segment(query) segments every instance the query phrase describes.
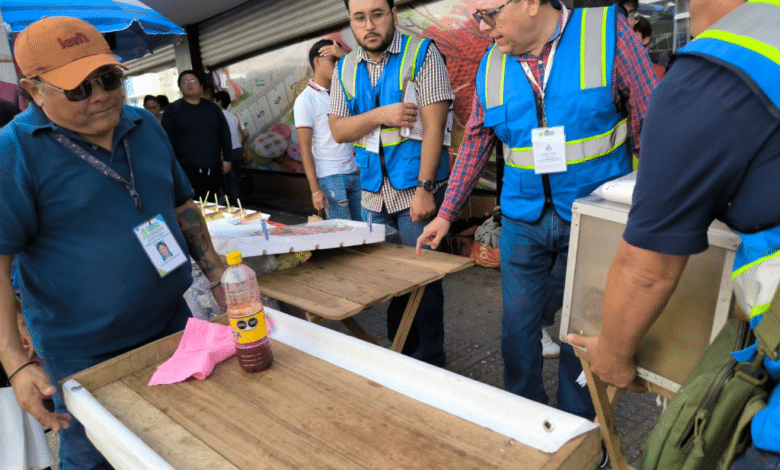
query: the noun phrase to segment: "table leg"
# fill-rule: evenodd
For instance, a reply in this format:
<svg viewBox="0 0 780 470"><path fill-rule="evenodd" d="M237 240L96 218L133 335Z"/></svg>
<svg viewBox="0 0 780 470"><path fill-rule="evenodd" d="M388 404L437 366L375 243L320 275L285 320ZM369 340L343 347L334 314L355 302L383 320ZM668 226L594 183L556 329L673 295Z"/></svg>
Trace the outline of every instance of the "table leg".
<svg viewBox="0 0 780 470"><path fill-rule="evenodd" d="M353 318L351 317L340 320L341 324L349 331L351 335L357 338L362 340L376 345L378 344L376 340Z"/></svg>
<svg viewBox="0 0 780 470"><path fill-rule="evenodd" d="M575 347L575 352L580 359L594 406L605 446L610 459L611 467L616 470L634 470L627 462L621 444L614 417L614 409L621 391L615 387L608 385L592 373L587 357L587 352Z"/></svg>
<svg viewBox="0 0 780 470"><path fill-rule="evenodd" d="M395 336L391 349L396 352L401 352L406 340L424 292L426 287L423 285L416 288L410 293L408 302Z"/></svg>

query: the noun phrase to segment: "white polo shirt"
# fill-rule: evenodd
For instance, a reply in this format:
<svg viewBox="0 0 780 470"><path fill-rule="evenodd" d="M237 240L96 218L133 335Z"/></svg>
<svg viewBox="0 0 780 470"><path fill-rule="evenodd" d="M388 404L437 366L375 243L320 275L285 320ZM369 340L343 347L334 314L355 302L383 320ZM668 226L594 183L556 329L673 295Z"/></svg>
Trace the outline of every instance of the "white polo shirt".
<svg viewBox="0 0 780 470"><path fill-rule="evenodd" d="M296 99L293 110L296 128L312 128L312 153L314 157L317 177L320 178L337 174L347 174L355 172L358 168L355 162L353 144L339 144L334 141L330 131L328 113L330 98L329 91L310 80L308 85Z"/></svg>

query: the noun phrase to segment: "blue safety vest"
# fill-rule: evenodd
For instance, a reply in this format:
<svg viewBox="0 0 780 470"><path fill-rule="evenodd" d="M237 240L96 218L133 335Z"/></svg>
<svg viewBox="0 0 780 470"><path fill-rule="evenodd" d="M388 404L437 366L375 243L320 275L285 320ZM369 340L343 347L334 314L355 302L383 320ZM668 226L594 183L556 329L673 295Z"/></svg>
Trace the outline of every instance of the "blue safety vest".
<svg viewBox="0 0 780 470"><path fill-rule="evenodd" d="M780 117L780 0L750 0L727 15L683 48L677 52L702 57L733 70L760 96L770 111ZM738 233L742 241L736 253L732 278L735 296L742 310L750 316L751 327L758 325L769 308L780 280L780 227L773 227L752 234ZM767 407L754 416L751 429L754 444L761 449L780 452L780 387L775 387ZM765 357L764 364L775 383L780 381L780 360ZM734 355L741 361L746 361L755 356L756 345Z"/></svg>
<svg viewBox="0 0 780 470"><path fill-rule="evenodd" d="M391 54L374 88L371 83L365 61L358 61L360 54L360 47L341 59L338 64L338 74L350 113L356 115L364 113L378 107L403 101L404 84L408 82L411 87L425 59L431 40L402 35L401 52L397 54ZM401 137L399 128L390 128L382 126L380 135L385 169L393 188L400 190L416 187L418 182L422 142ZM362 189L373 192L380 191L384 172L381 154L369 151L366 147L366 137L355 143L356 164L361 168L360 180ZM435 181L442 181L448 178L448 148L442 147L439 164L435 176Z"/></svg>
<svg viewBox="0 0 780 470"><path fill-rule="evenodd" d="M546 88L544 101L548 127L565 126L567 172L548 174L553 206L565 220L571 220L571 207L574 200L589 194L604 182L631 172L631 160L626 144L628 130L626 116L617 111L612 99L612 74L616 45L615 6L607 8L575 9L560 39ZM533 90L517 58L502 54L494 44L482 60L477 76L477 92L485 112L484 126L492 128L504 145L505 168L501 196L501 211L511 218L529 222L537 221L546 202L542 175L535 174L531 134L532 129L539 127L536 104Z"/></svg>

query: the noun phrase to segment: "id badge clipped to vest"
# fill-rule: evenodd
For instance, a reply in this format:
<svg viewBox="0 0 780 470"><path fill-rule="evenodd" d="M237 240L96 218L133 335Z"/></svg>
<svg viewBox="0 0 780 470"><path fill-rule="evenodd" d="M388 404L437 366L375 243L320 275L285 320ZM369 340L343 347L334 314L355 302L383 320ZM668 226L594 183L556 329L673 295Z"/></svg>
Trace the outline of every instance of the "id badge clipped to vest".
<svg viewBox="0 0 780 470"><path fill-rule="evenodd" d="M188 261L188 255L184 253L179 246L161 215L158 215L135 227L134 231L150 261L154 266L161 278Z"/></svg>
<svg viewBox="0 0 780 470"><path fill-rule="evenodd" d="M566 143L564 129L563 125L554 127L538 128L533 129L531 138L533 147L534 169L536 174L543 174L563 172L567 171L566 160Z"/></svg>

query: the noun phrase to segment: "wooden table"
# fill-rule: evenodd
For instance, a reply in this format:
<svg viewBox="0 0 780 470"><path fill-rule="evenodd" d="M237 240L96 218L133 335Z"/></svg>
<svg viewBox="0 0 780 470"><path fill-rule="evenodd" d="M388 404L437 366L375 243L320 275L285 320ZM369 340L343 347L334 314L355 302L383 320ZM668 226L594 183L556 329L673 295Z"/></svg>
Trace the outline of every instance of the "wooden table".
<svg viewBox="0 0 780 470"><path fill-rule="evenodd" d="M354 336L376 344L376 342L352 317L364 310L396 296L411 294L391 348L395 352L401 352L415 316L426 285L447 275L474 265L474 259L424 249L418 257L415 248L384 242L352 247L313 251L311 260L294 268L274 272L257 277L261 293L271 298L296 306L308 312L307 318L316 323L324 319L340 321Z"/></svg>
<svg viewBox="0 0 780 470"><path fill-rule="evenodd" d="M269 370L249 375L239 368L235 356L218 365L207 379L150 387L146 386L157 366L170 357L180 341L181 333L162 339L74 375L62 387L68 409L83 423L89 436L117 469L227 469L426 469L591 469L600 457L600 433L592 423L582 419L282 313L267 308L275 361ZM551 451L540 451L552 441L557 441ZM503 434L491 428L509 431Z"/></svg>

